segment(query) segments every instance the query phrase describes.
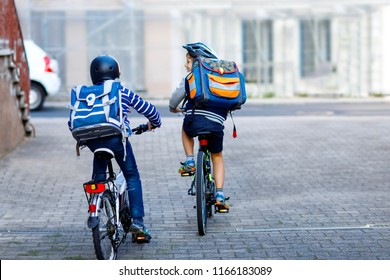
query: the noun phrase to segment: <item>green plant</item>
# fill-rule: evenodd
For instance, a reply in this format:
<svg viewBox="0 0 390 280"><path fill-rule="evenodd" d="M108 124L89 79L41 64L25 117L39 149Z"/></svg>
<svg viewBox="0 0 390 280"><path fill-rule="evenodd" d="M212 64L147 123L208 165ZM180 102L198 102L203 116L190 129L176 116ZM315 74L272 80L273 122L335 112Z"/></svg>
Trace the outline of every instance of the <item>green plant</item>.
<svg viewBox="0 0 390 280"><path fill-rule="evenodd" d="M298 97L308 97L308 93L300 92L293 94Z"/></svg>
<svg viewBox="0 0 390 280"><path fill-rule="evenodd" d="M275 93L273 92L267 92L269 93L265 93L261 96L263 96L263 98L271 98L275 97Z"/></svg>

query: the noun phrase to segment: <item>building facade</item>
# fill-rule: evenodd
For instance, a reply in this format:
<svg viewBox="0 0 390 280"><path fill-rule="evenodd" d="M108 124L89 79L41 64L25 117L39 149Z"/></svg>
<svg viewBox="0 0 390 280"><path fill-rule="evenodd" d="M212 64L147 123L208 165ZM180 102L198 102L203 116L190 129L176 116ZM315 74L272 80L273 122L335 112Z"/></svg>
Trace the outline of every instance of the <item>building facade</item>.
<svg viewBox="0 0 390 280"><path fill-rule="evenodd" d="M255 97L277 96L282 97L335 94L344 96L363 97L373 94L390 94L390 80L386 76L390 67L389 41L386 37L390 28L390 1L381 0L296 0L286 1L244 0L240 1L224 0L209 1L147 0L16 0L24 37L33 40L59 61L64 94L75 84L89 83L89 62L98 54L111 54L119 59L122 74L121 79L128 87L151 98L168 98L174 88L185 74L185 51L181 46L188 42L202 41L210 45L222 58L235 61L246 78L248 95Z"/></svg>

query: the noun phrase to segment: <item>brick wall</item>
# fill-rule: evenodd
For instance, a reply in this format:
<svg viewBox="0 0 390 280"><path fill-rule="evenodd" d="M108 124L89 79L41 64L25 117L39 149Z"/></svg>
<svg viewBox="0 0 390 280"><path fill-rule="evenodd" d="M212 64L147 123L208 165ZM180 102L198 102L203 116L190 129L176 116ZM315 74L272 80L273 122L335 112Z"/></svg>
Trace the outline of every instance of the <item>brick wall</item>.
<svg viewBox="0 0 390 280"><path fill-rule="evenodd" d="M32 131L32 127L29 120L28 96L30 83L27 63L23 45L23 40L14 1L12 0L1 0L0 3L0 157L17 146L20 142L24 140L25 134L30 135Z"/></svg>

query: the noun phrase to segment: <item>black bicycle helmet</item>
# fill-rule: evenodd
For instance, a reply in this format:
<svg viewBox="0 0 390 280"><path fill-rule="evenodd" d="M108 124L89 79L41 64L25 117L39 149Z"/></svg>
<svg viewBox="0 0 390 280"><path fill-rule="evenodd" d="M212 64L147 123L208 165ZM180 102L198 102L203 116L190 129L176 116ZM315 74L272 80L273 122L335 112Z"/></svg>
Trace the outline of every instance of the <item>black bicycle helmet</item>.
<svg viewBox="0 0 390 280"><path fill-rule="evenodd" d="M203 43L202 42L198 42L196 43L192 43L181 46L186 49L190 55L191 56L195 58L201 56L206 58L210 58L217 59L218 57L213 50Z"/></svg>
<svg viewBox="0 0 390 280"><path fill-rule="evenodd" d="M119 78L120 74L119 65L117 61L114 57L107 55L100 55L102 56L98 56L91 62L90 69L90 74L93 85L94 84L108 80Z"/></svg>

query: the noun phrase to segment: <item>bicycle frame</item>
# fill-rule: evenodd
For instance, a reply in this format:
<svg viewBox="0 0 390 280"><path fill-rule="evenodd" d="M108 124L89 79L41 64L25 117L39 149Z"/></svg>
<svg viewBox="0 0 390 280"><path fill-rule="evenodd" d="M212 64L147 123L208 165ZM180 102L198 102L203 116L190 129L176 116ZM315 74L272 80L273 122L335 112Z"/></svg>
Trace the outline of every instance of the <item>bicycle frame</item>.
<svg viewBox="0 0 390 280"><path fill-rule="evenodd" d="M120 222L120 211L123 207L126 199L124 195L127 187L126 182L121 171L118 176L109 177L106 181L100 183L92 181L87 182L83 185L88 204L89 204L89 216L87 224L89 228L94 228L97 224L98 212L97 205L100 205L104 191L108 190L114 195L112 198L115 205L115 210L116 220ZM123 225L119 224L119 229Z"/></svg>
<svg viewBox="0 0 390 280"><path fill-rule="evenodd" d="M215 203L215 186L214 177L212 171L211 158L211 154L207 148L208 144L208 138L207 140L208 135L204 135L200 135L199 138L199 152L203 152L205 155L205 162L204 166L205 170L206 186L206 193L207 195L206 200L208 213L208 217L212 217L212 213L211 209L212 207Z"/></svg>
<svg viewBox="0 0 390 280"><path fill-rule="evenodd" d="M130 213L130 207L126 181L121 171L116 175L113 170L112 160L115 156L113 151L107 148L99 148L94 151L94 156L101 160L107 161L108 177L105 181L98 181L92 180L83 184L84 190L88 205L89 215L87 223L88 228L92 229L93 242L97 259L116 259L120 244L126 240L126 237L130 230L132 220ZM150 236L139 234L131 233L132 237L132 242L143 243L150 241ZM135 134L141 134L148 130L148 124L143 124L132 130Z"/></svg>
<svg viewBox="0 0 390 280"><path fill-rule="evenodd" d="M187 193L190 195L196 195L196 201L197 219L198 229L199 235L206 235L207 218L212 216L212 207L215 203L215 187L214 180L212 172L211 159L211 155L207 148L209 132L198 136L199 143L199 147L197 157L197 162L196 171L192 173L185 174L184 176L193 176L191 186Z"/></svg>
<svg viewBox="0 0 390 280"><path fill-rule="evenodd" d="M108 159L108 170L109 178L102 182L98 182L90 181L84 184L85 193L89 207L89 217L87 223L88 227L92 229L95 249L96 254L98 259L116 259L119 246L126 239L127 233L126 229L130 226L131 222L128 211L125 210L128 203L127 185L123 174L120 171L117 177L113 170L111 158ZM103 216L103 220L99 219ZM107 251L108 248L111 252Z"/></svg>

